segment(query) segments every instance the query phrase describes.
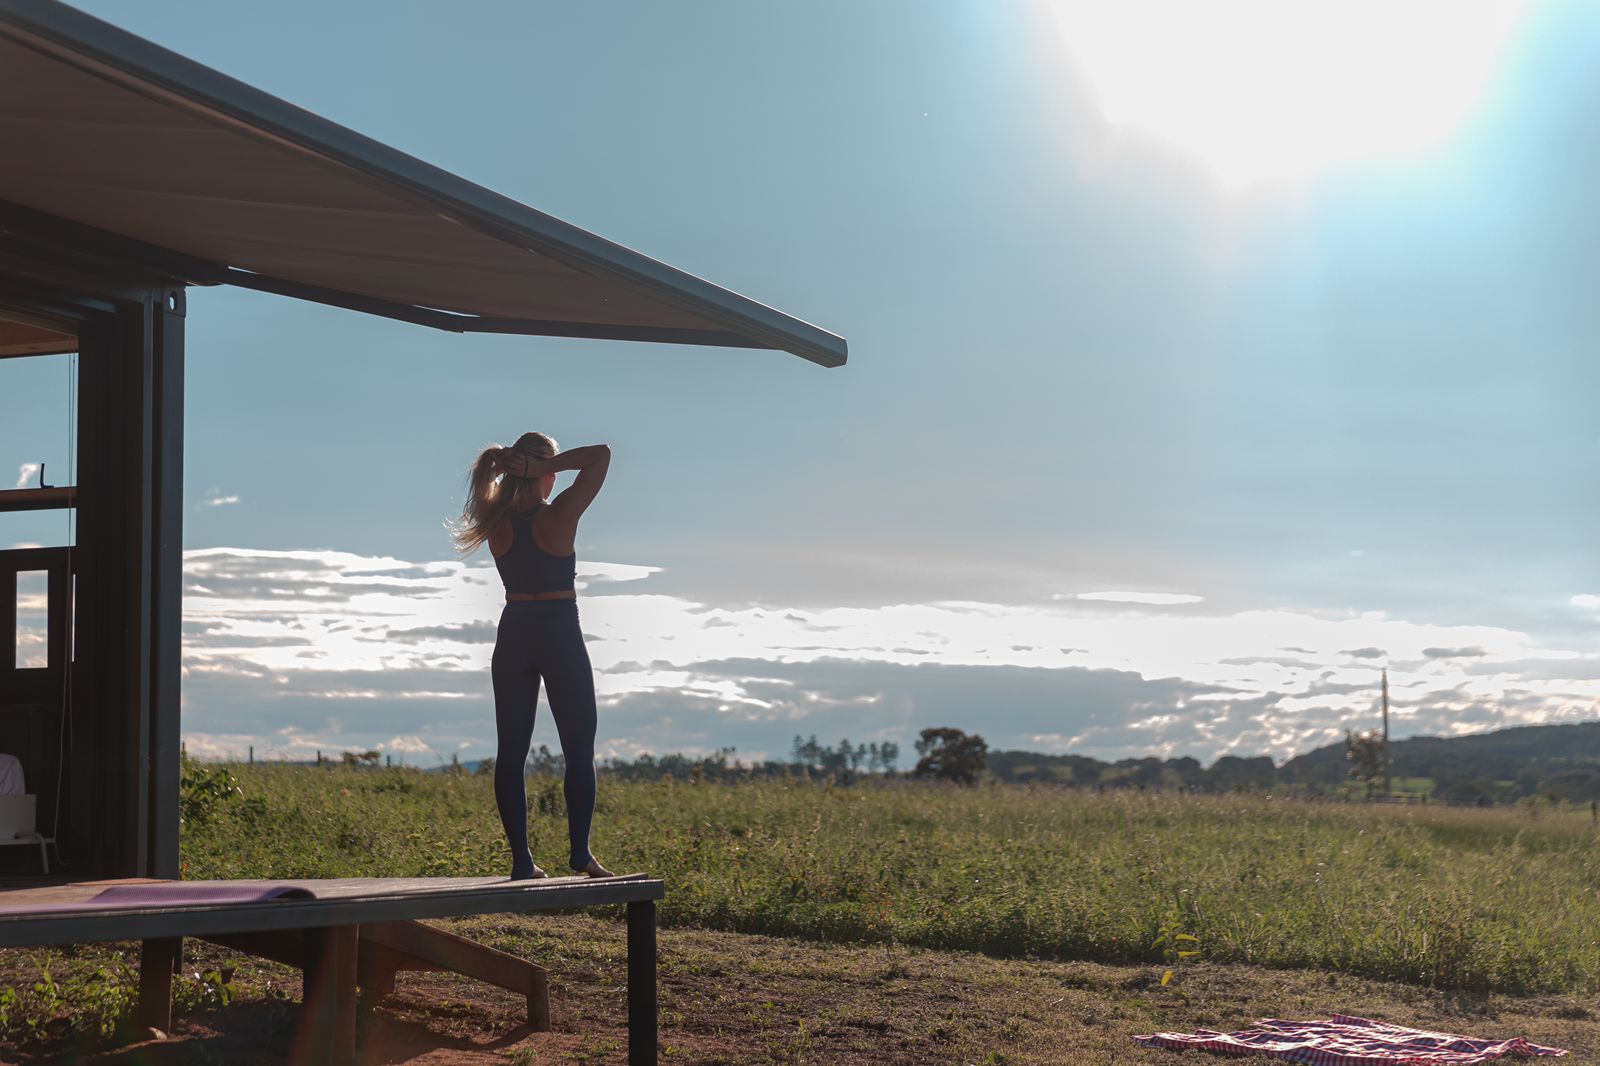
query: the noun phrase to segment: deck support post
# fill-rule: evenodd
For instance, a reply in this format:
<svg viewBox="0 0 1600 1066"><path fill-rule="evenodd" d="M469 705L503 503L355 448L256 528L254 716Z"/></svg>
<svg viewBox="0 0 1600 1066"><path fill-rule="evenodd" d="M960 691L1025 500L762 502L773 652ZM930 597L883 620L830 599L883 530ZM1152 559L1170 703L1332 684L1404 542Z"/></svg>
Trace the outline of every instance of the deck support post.
<svg viewBox="0 0 1600 1066"><path fill-rule="evenodd" d="M356 958L359 929L355 925L310 928L305 933L303 1004L292 1061L319 1064L347 1063L354 1060L356 1049Z"/></svg>
<svg viewBox="0 0 1600 1066"><path fill-rule="evenodd" d="M180 957L181 937L145 939L141 944L138 1003L135 1018L140 1027L157 1029L166 1034L171 1032L171 994L172 978Z"/></svg>
<svg viewBox="0 0 1600 1066"><path fill-rule="evenodd" d="M643 1066L657 1063L658 1027L657 983L656 904L654 900L630 901L627 906L628 1066Z"/></svg>
<svg viewBox="0 0 1600 1066"><path fill-rule="evenodd" d="M400 955L380 945L369 943L364 940L358 944L357 969L357 982L360 992L359 1009L369 1011L385 998L395 992L397 972L402 968ZM372 926L365 926L362 930L364 934Z"/></svg>
<svg viewBox="0 0 1600 1066"><path fill-rule="evenodd" d="M529 1025L536 1032L551 1032L548 977L547 971L537 966L531 973L530 987L527 993L527 1008Z"/></svg>

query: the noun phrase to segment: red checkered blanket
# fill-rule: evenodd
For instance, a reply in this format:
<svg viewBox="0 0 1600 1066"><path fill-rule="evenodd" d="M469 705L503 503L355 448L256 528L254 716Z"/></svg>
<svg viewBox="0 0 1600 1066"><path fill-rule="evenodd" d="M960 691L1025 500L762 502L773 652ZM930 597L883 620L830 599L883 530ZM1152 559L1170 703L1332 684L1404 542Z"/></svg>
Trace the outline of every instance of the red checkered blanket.
<svg viewBox="0 0 1600 1066"><path fill-rule="evenodd" d="M1256 1027L1227 1034L1203 1029L1193 1034L1160 1033L1132 1038L1144 1046L1178 1050L1195 1048L1237 1055L1259 1054L1289 1062L1321 1066L1430 1066L1484 1063L1503 1058L1567 1055L1565 1050L1535 1045L1520 1037L1503 1040L1486 1040L1404 1027L1353 1016L1335 1014L1329 1021L1306 1021L1262 1020Z"/></svg>

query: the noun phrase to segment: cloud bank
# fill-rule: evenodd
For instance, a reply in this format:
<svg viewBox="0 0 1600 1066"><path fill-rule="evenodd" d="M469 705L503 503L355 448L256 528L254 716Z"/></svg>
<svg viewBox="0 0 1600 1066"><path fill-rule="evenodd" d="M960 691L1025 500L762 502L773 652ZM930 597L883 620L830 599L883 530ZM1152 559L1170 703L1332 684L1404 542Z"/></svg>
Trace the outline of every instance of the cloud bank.
<svg viewBox="0 0 1600 1066"><path fill-rule="evenodd" d="M601 703L601 755L736 748L746 756L783 756L795 734L907 741L926 726L951 725L983 733L993 746L1081 752L1107 758L1141 755L1293 754L1340 738L1345 728L1371 724L1379 666L1389 668L1398 734L1475 732L1509 725L1592 718L1600 708L1600 650L1547 646L1514 629L1429 623L1383 615L1282 608L1199 614L1192 605L1073 599L1021 604L950 601L815 610L769 606L718 607L650 590L657 567L599 562L580 564L581 613ZM419 562L333 551L256 551L217 547L185 553L184 735L192 755L301 758L320 751L379 749L414 763L493 751L493 709L488 670L500 602L500 584L488 560ZM535 742L555 743L543 711Z"/></svg>

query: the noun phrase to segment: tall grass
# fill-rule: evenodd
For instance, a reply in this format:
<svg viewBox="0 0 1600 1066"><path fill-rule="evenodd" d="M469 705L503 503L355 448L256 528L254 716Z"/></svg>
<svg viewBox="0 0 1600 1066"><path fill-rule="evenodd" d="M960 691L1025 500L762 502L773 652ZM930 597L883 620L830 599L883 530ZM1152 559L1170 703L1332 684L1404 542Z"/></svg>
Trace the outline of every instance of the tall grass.
<svg viewBox="0 0 1600 1066"><path fill-rule="evenodd" d="M648 871L667 880L663 923L853 942L893 942L997 954L1133 962L1159 962L1158 929L1174 913L1203 943L1205 959L1275 967L1326 969L1448 987L1516 992L1600 990L1600 839L1586 814L1326 804L1261 797L1077 792L1015 785L967 789L895 782L842 789L794 780L715 785L673 781L623 784L602 780L594 837L596 853L617 869ZM186 877L497 875L509 866L486 778L269 766L233 767L244 794L185 824L182 846ZM558 782L530 779L536 857L564 873L565 829Z"/></svg>

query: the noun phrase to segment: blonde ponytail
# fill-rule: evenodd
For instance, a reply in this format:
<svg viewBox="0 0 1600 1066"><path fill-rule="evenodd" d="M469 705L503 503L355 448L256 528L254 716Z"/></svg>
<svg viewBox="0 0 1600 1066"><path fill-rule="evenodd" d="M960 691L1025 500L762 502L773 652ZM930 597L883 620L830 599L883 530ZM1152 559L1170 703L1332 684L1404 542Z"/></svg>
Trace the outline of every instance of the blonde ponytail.
<svg viewBox="0 0 1600 1066"><path fill-rule="evenodd" d="M499 468L497 458L505 449L499 445L490 445L481 452L468 471L466 499L459 519L450 524L451 534L457 549L462 555L469 554L485 542L496 525L504 518L513 505L516 487L522 480L503 473ZM528 432L519 437L512 449L536 458L550 458L557 454L556 442L544 433Z"/></svg>

